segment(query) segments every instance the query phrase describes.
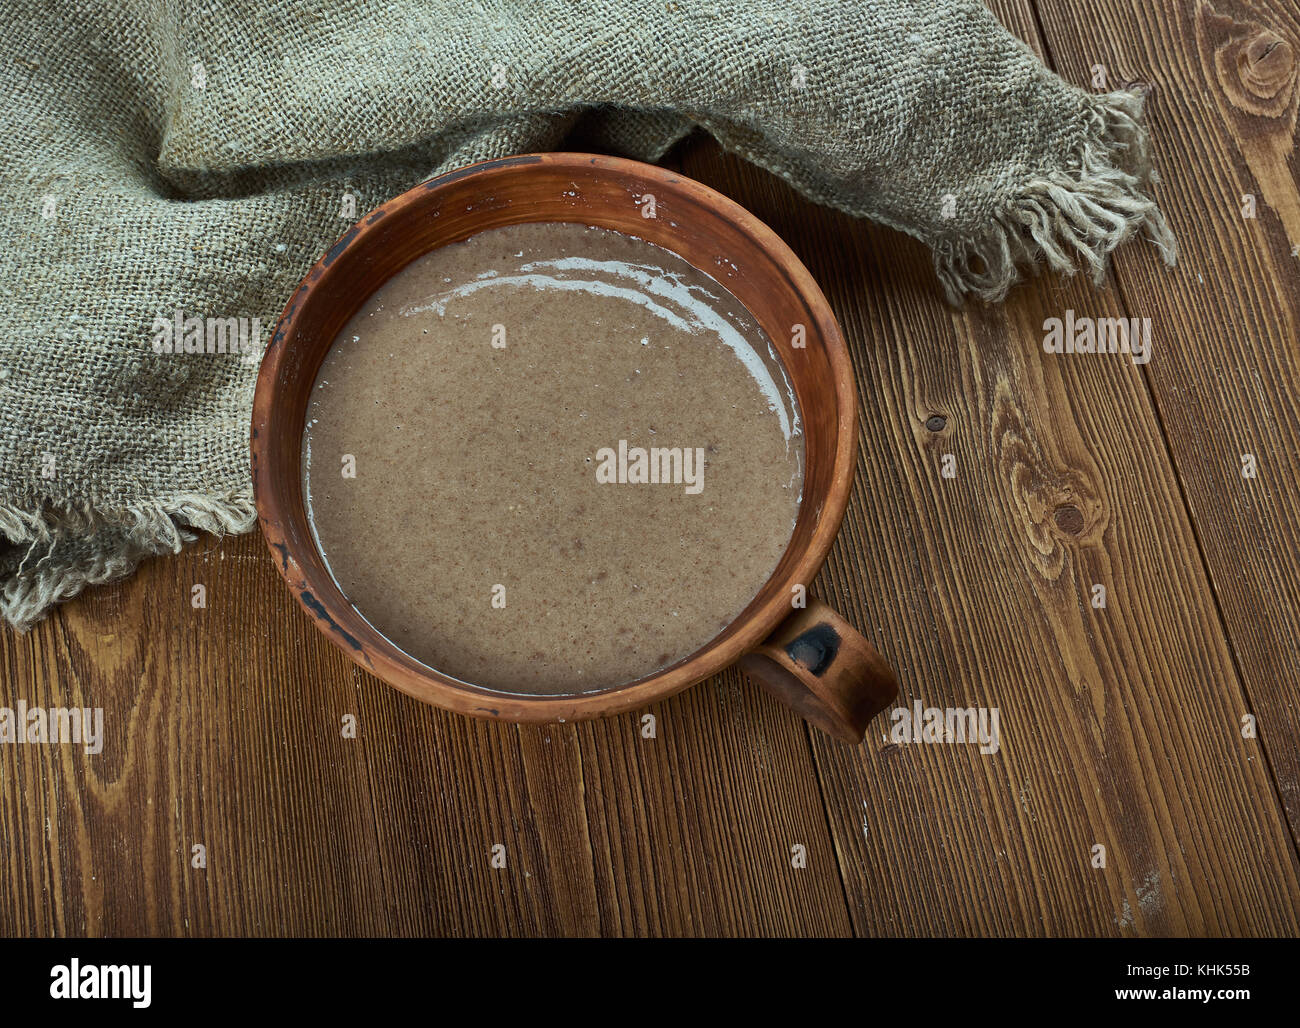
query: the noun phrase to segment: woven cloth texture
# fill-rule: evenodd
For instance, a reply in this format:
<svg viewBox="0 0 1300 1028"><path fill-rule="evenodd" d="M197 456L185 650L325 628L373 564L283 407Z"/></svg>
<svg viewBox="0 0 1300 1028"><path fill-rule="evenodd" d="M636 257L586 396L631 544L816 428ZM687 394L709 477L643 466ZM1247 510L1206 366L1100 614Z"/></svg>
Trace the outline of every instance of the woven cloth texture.
<svg viewBox="0 0 1300 1028"><path fill-rule="evenodd" d="M255 526L248 459L248 424L258 360L284 302L306 271L356 216L424 179L475 160L559 148L575 129L589 146L654 162L693 128L786 180L808 198L909 232L933 249L938 286L952 299L998 300L1025 269L1088 267L1099 276L1107 254L1129 235L1144 234L1172 261L1175 244L1154 202L1139 92L1087 93L1058 79L974 0L799 0L549 2L545 0L362 0L193 3L182 0L0 1L0 283L0 614L23 629L84 588L129 574L144 556L178 550L200 530L242 532ZM243 353L157 353L157 327L177 314L260 321L261 333Z"/></svg>

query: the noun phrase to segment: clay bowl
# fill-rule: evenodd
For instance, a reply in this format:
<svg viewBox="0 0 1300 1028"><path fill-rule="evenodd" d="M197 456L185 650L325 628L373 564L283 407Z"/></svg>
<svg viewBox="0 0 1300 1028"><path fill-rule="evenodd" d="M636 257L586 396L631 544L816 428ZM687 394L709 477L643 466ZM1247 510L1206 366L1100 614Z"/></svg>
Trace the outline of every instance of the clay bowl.
<svg viewBox="0 0 1300 1028"><path fill-rule="evenodd" d="M736 664L818 726L841 739L859 742L869 719L894 699L898 687L886 663L844 619L816 599L793 605L825 561L846 509L855 465L857 400L848 352L835 318L810 274L777 235L737 204L701 184L662 168L617 158L584 154L550 153L515 156L458 169L415 187L360 218L311 269L284 309L258 373L251 428L251 456L256 504L262 530L281 575L316 626L363 668L415 698L465 714L515 721L556 721L615 714L645 707ZM606 691L560 696L515 695L483 689L432 670L396 647L359 615L336 585L314 544L304 506L300 475L300 451L307 403L320 363L341 327L382 283L418 256L491 227L536 221L574 221L633 234L664 247L717 278L740 299L774 342L795 388L807 435L804 499L790 545L772 576L745 611L709 644L671 667Z"/></svg>

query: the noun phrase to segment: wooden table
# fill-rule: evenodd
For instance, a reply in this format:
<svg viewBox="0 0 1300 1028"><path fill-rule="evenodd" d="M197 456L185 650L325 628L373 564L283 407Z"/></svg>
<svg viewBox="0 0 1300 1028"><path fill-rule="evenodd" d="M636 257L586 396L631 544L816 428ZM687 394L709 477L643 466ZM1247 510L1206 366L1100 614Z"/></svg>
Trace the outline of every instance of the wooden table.
<svg viewBox="0 0 1300 1028"><path fill-rule="evenodd" d="M925 249L910 238L805 203L780 181L697 140L675 151L670 163L743 202L787 239L823 285L850 339L863 403L858 480L840 541L818 584L899 669L903 705L999 708L1001 748L887 743L883 718L856 750L822 737L731 671L657 707L657 738L642 738L640 716L534 728L471 721L417 704L362 673L320 638L282 586L259 537L208 539L116 586L92 590L25 636L0 632L6 700L104 707L110 743L93 759L74 747L0 746L0 932L7 934L618 934L1035 935L1295 934L1300 920L1300 200L1295 171L1300 23L1293 1L996 0L995 13L1068 80L1090 86L1100 64L1110 85L1147 81L1162 200L1182 248L1172 271L1142 242L1122 248L1103 287L1048 275L1018 288L1002 307L943 303ZM1042 323L1070 309L1079 316L1151 318L1154 358L1142 368L1123 356L1045 355ZM193 609L191 586L202 583L209 605ZM941 476L944 454L955 456L956 477Z"/></svg>

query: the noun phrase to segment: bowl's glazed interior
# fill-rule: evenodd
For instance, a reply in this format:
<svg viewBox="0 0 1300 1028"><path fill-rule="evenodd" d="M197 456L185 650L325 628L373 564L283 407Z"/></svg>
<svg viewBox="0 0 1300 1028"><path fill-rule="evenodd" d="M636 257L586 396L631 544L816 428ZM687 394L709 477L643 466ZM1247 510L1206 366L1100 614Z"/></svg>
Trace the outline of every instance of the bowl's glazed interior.
<svg viewBox="0 0 1300 1028"><path fill-rule="evenodd" d="M789 612L792 587L809 583L825 559L846 507L855 458L856 392L844 342L826 301L806 270L774 233L742 208L704 186L665 169L616 158L577 154L535 154L472 165L423 184L365 215L314 266L287 305L263 361L256 392L251 437L254 488L260 523L280 572L316 624L363 667L419 699L465 713L514 720L554 720L614 713L642 706L720 671L761 642ZM747 307L774 344L794 386L805 430L806 460L803 501L789 546L771 577L743 613L709 644L671 667L626 684L597 692L538 696L486 690L439 673L409 656L377 632L342 595L314 544L303 500L300 466L303 425L316 372L341 327L386 280L419 256L484 230L524 222L580 222L635 235L675 253L721 282Z"/></svg>

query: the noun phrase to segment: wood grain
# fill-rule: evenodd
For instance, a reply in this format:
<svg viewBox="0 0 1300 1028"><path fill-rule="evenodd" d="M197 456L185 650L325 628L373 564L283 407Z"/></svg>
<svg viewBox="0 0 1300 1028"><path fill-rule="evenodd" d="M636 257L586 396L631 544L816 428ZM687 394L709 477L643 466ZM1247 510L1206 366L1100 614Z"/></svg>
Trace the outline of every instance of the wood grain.
<svg viewBox="0 0 1300 1028"><path fill-rule="evenodd" d="M1151 130L1163 180L1159 190L1180 244L1179 267L1171 273L1129 249L1116 254L1116 288L1133 315L1149 317L1158 336L1156 355L1144 370L1173 466L1177 472L1248 702L1295 834L1300 839L1300 493L1300 192L1294 148L1300 91L1300 10L1292 2L1233 2L1141 5L1109 0L1090 6L1085 22L1077 6L1050 0L1040 5L1052 55L1067 77L1080 82L1083 66L1102 61L1115 77L1153 84ZM1244 454L1255 456L1256 478L1242 477ZM1243 217L1245 195L1254 196L1256 217Z"/></svg>
<svg viewBox="0 0 1300 1028"><path fill-rule="evenodd" d="M785 198L749 166L711 156L685 170L724 183L778 229L824 283L851 339L864 397L864 459L842 536L819 587L839 609L861 611L859 626L880 645L903 681L900 705L999 707L1005 739L998 756L980 756L972 747L889 745L878 732L857 752L811 739L858 932L866 934L1217 934L1296 931L1297 863L1261 753L1236 731L1245 703L1140 373L1128 358L1052 358L1041 353L1042 321L1066 308L1117 316L1116 295L1047 278L1020 290L1005 308L953 311L914 290L929 266L922 249L828 211L785 209ZM946 482L939 473L943 453L957 455L958 477ZM1108 868L1094 871L1089 859L1094 844L1106 845ZM1089 606L1093 583L1107 585L1107 609ZM946 420L938 433L925 426L937 414ZM858 268L860 282L835 273Z"/></svg>
<svg viewBox="0 0 1300 1028"><path fill-rule="evenodd" d="M1279 44L1198 22L1180 4L996 2L996 15L1076 83L1100 60L1117 76L1156 82L1151 113L1164 180L1159 193L1184 249L1171 273L1142 242L1121 251L1109 288L1048 277L1019 288L1000 308L947 308L919 243L803 202L779 181L694 139L669 162L742 202L789 241L823 286L851 344L862 402L858 475L844 530L816 587L892 660L907 704L999 707L1001 748L887 743L882 720L858 750L822 739L733 670L654 707L656 738L643 738L639 714L574 725L520 726L472 721L420 704L360 673L316 633L283 587L257 537L209 540L65 606L26 636L0 632L1 701L104 706L108 744L93 758L72 747L0 746L0 933L24 935L441 934L445 935L920 934L1297 934L1300 894L1294 827L1300 731L1297 690L1296 274L1293 194ZM1142 370L1123 357L1052 357L1041 350L1044 318L1076 313L1153 317L1157 356ZM1218 13L1294 40L1294 17L1283 4L1215 3ZM1263 201L1254 222L1235 215L1238 193L1255 190ZM1260 476L1244 487L1236 467L1247 447L1259 458ZM1219 77L1245 67L1246 109ZM1258 713L1262 738L1242 739L1240 717ZM208 587L207 609L190 607L192 584ZM1107 585L1106 609L1090 606L1092 585ZM190 866L194 844L206 845L207 868ZM342 737L344 715L356 715L357 739ZM943 455L956 457L956 477L941 477ZM505 868L490 866L493 845L505 846ZM1091 866L1095 844L1106 846L1106 867Z"/></svg>

